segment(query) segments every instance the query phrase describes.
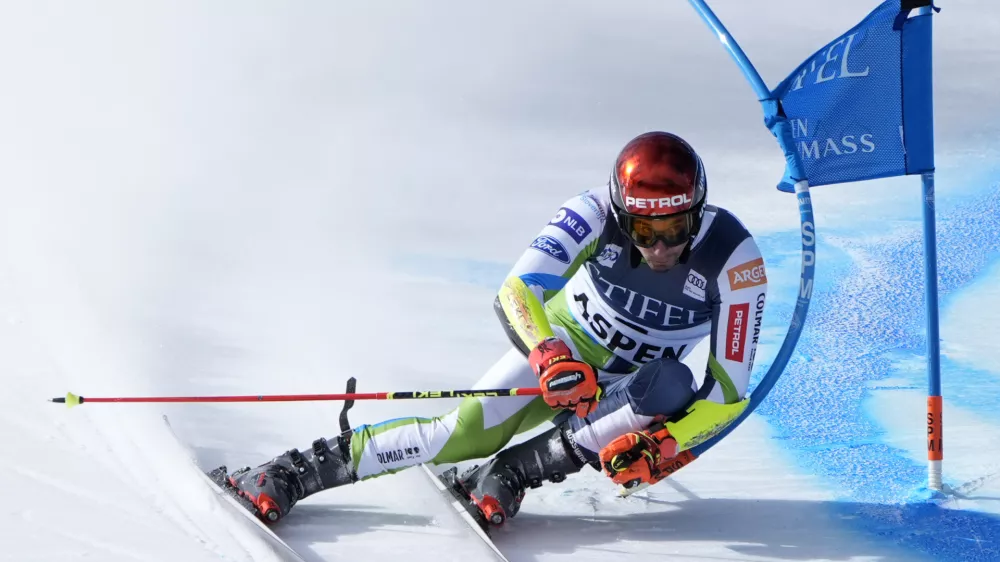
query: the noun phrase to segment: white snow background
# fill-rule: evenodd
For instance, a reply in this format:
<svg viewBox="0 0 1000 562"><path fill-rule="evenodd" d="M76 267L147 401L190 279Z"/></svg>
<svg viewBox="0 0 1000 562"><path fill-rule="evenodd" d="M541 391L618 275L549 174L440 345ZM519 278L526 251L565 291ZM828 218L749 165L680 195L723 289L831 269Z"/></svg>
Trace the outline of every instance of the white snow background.
<svg viewBox="0 0 1000 562"><path fill-rule="evenodd" d="M761 240L771 279L770 302L756 373L764 373L785 333L799 272L795 198L774 190L784 163L748 85L723 49L686 2L458 2L37 1L0 3L0 560L269 560L275 557L251 529L222 510L159 419L165 412L204 466L254 464L337 431L338 403L56 406L45 400L72 391L85 396L341 392L348 376L358 376L360 391L469 387L509 346L491 308L503 274L567 197L605 183L616 152L627 140L646 130L667 129L688 138L707 163L711 202L735 211ZM595 471L534 491L496 542L512 561L603 560L636 554L651 560L1000 560L1000 377L996 348L1000 303L999 143L1000 11L992 0L941 1L934 31L946 480L959 493L943 503L924 500L925 392L919 179L904 178L816 188L817 285L808 324L789 369L761 410L724 442L669 481L626 501ZM447 525L415 470L312 496L274 529L307 560L471 560L465 537ZM808 55L864 17L877 1L714 1L714 8L772 87ZM453 401L359 402L351 413L354 424L445 412ZM703 348L691 357L697 371L706 356Z"/></svg>

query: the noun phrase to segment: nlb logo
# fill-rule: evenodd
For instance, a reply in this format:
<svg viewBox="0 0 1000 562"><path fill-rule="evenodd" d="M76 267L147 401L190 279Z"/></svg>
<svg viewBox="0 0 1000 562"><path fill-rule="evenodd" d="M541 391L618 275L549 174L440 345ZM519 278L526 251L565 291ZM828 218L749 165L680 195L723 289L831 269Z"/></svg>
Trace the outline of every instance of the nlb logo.
<svg viewBox="0 0 1000 562"><path fill-rule="evenodd" d="M559 228L571 236L572 239L578 243L582 243L585 237L592 232L591 226L577 213L571 209L563 207L557 213L549 224Z"/></svg>
<svg viewBox="0 0 1000 562"><path fill-rule="evenodd" d="M625 203L627 210L640 209L656 209L671 208L691 203L690 197L686 194L669 197L659 198L637 198L629 196L625 197Z"/></svg>
<svg viewBox="0 0 1000 562"><path fill-rule="evenodd" d="M728 270L727 273L731 290L737 290L760 285L767 283L765 268L762 257L757 259L746 262Z"/></svg>

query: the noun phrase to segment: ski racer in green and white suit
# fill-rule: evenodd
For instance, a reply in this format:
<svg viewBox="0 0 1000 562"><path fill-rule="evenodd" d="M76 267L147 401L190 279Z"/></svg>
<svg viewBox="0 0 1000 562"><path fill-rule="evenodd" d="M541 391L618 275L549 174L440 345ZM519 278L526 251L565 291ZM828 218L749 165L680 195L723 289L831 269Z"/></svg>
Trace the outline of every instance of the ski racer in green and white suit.
<svg viewBox="0 0 1000 562"><path fill-rule="evenodd" d="M731 212L706 204L707 186L702 161L688 143L670 133L652 132L635 137L619 153L607 187L588 191L566 201L517 262L500 289L494 306L514 346L472 388L542 387L543 397L478 396L465 398L457 408L436 418L409 417L357 427L331 440L319 439L303 452L293 449L254 469L244 468L228 478L265 520L278 520L299 500L318 491L401 470L420 463L454 463L493 456L457 481L488 520L497 525L516 513L526 489L548 480L558 481L590 464L621 484L655 482L669 474L678 455L718 433L743 411L765 304L767 280L762 256L750 233ZM696 377L682 361L703 338L710 337L710 354L703 376ZM554 427L518 445L503 449L514 436L550 421Z"/></svg>

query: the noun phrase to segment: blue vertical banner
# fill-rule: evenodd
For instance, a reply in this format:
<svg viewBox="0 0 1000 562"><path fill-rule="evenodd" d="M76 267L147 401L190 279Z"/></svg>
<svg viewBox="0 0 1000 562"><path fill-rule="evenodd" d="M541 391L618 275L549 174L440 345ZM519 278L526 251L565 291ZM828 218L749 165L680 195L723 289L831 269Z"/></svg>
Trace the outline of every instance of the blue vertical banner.
<svg viewBox="0 0 1000 562"><path fill-rule="evenodd" d="M786 121L785 141L793 144L784 148L796 152L802 170L789 172L777 188L791 193L795 181L808 180L811 186L817 186L934 171L931 63L931 38L930 9L921 10L921 4L930 8L931 0L886 0L858 24L809 57L772 91L771 100L778 102Z"/></svg>

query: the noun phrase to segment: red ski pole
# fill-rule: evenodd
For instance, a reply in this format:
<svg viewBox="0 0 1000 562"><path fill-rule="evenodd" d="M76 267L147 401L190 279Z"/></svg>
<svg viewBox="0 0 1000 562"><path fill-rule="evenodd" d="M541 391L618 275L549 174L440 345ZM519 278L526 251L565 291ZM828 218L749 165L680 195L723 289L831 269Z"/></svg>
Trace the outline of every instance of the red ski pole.
<svg viewBox="0 0 1000 562"><path fill-rule="evenodd" d="M55 403L64 403L71 407L86 403L218 403L243 402L331 401L372 400L428 399L497 396L541 396L541 388L530 388L481 389L475 390L444 390L389 392L321 394L265 395L144 397L84 397L69 393L64 397L57 397L49 400Z"/></svg>

